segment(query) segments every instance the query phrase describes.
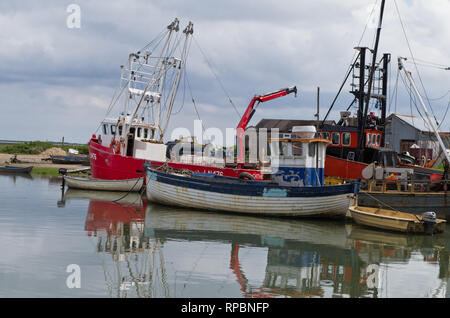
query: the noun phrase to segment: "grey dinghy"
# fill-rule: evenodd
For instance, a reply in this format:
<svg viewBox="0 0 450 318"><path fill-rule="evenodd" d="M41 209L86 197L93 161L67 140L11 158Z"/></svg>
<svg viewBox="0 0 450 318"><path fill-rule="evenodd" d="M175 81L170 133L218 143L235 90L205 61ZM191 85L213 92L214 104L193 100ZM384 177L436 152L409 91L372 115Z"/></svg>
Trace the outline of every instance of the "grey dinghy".
<svg viewBox="0 0 450 318"><path fill-rule="evenodd" d="M136 191L140 191L143 185L144 179L143 177L134 179L120 180L109 180L88 178L84 178L68 176L66 175L64 178L65 182L69 188L91 190L121 191L127 192Z"/></svg>

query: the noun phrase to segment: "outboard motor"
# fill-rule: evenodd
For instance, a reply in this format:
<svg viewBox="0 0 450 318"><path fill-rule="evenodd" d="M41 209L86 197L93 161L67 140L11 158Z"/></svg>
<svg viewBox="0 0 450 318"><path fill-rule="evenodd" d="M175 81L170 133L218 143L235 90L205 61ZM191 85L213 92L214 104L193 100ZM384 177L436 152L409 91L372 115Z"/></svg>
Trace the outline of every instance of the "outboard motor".
<svg viewBox="0 0 450 318"><path fill-rule="evenodd" d="M423 225L424 227L424 232L427 234L432 235L435 227L437 223L436 213L434 212L429 211L422 214Z"/></svg>

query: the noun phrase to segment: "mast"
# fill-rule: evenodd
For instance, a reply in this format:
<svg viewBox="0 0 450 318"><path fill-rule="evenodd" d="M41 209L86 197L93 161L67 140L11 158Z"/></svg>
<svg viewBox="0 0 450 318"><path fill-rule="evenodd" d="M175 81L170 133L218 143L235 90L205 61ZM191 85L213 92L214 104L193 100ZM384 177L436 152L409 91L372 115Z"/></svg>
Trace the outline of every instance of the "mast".
<svg viewBox="0 0 450 318"><path fill-rule="evenodd" d="M383 56L383 71L382 88L381 109L381 120L380 125L382 128L381 142L381 146L384 147L385 145L385 133L386 115L387 105L388 83L388 75L389 69L388 69L390 61L391 55L388 53L384 53Z"/></svg>
<svg viewBox="0 0 450 318"><path fill-rule="evenodd" d="M162 141L171 114L178 85L183 64L184 64L188 46L188 37L193 34L193 23L189 22L187 27L185 28L183 32L186 36L181 56L179 60L177 60L178 64L176 76L171 90L170 99L166 116L165 120L160 130L160 141Z"/></svg>
<svg viewBox="0 0 450 318"><path fill-rule="evenodd" d="M166 41L161 52L161 56L165 52L169 44L174 31L177 32L179 29L179 21L176 17L175 20L166 28L170 30L169 31ZM155 81L150 80L146 86L144 90L137 106L131 118L131 123L136 118L140 107L144 99L149 88L155 85ZM164 75L164 67L167 63L167 59L160 56L157 62L153 74L154 76L158 69L158 65L161 63L160 69ZM160 107L161 89L162 85L161 79L163 75L156 79L160 81L159 90L159 94L157 102L157 115L159 115ZM159 123L159 116L155 115L156 119ZM156 126L159 130L159 124ZM161 60L162 58L162 62L160 62Z"/></svg>
<svg viewBox="0 0 450 318"><path fill-rule="evenodd" d="M403 70L407 78L410 83L412 88L418 99L423 109L427 119L428 123L431 127L438 141L447 160L449 164L450 162L450 157L446 150L446 148L438 132L438 130L431 119L426 106L413 80L410 72L406 70L405 66L404 65L403 60L407 60L408 59L402 57L398 57L399 70Z"/></svg>
<svg viewBox="0 0 450 318"><path fill-rule="evenodd" d="M364 113L362 119L362 123L358 125L361 127L358 146L361 150L364 143L364 139L365 135L364 132L368 110L370 98L371 98L371 92L373 80L376 68L376 61L379 42L381 31L383 17L385 4L385 0L382 0L381 4L379 21L377 29L376 38L374 48L372 52L372 63L370 69L368 83L368 89L367 94L365 97ZM360 78L364 82L364 78Z"/></svg>

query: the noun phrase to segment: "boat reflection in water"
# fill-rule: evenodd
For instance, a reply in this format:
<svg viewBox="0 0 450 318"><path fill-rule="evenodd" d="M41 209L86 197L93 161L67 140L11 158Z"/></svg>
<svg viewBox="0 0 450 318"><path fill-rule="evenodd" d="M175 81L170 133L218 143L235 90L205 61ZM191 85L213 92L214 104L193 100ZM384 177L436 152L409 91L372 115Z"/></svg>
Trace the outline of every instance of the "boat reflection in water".
<svg viewBox="0 0 450 318"><path fill-rule="evenodd" d="M107 200L91 197L85 224L86 233L96 240L96 252L101 255L106 285L110 296L115 297L408 297L411 291L413 297L449 297L448 277L449 273L449 245L448 234L427 237L416 235L403 235L372 230L338 221L314 220L299 220L232 215L175 208L147 203L136 194L126 196L125 202L116 201L119 194L113 192ZM408 287L400 284L406 280Z"/></svg>
<svg viewBox="0 0 450 318"><path fill-rule="evenodd" d="M88 210L85 221L85 230L88 236L95 240L96 251L100 256L107 289L110 297L152 297L152 292L140 287L144 284L148 285L149 273L145 267L149 265L148 258L154 251L151 240L143 238L146 201L142 199L141 195L135 192L131 193L122 192L94 191L68 189L64 195L64 200L89 200Z"/></svg>

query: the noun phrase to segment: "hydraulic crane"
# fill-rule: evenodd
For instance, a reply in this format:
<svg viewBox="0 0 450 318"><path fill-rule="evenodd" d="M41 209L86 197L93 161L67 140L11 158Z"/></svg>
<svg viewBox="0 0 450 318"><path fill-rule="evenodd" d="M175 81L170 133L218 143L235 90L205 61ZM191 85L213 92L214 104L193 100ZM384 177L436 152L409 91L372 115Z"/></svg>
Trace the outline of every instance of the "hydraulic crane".
<svg viewBox="0 0 450 318"><path fill-rule="evenodd" d="M297 89L295 85L294 87L286 88L270 93L263 95L258 95L253 97L248 106L237 127L236 132L238 150L237 157L237 162L239 166L242 166L245 162L244 147L243 138L245 130L248 124L255 112L257 107L260 103L264 102L284 96L293 93L297 96Z"/></svg>

